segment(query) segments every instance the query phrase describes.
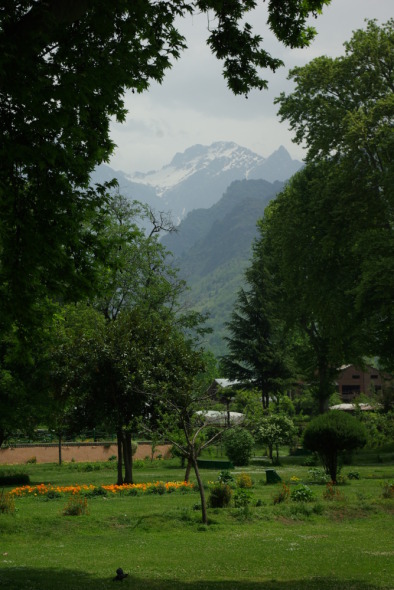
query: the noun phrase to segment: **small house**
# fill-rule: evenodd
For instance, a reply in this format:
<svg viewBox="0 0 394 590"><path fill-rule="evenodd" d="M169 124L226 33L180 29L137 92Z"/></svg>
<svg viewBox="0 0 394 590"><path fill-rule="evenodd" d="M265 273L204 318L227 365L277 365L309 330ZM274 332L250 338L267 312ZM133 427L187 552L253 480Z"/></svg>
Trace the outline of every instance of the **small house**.
<svg viewBox="0 0 394 590"><path fill-rule="evenodd" d="M377 369L371 366L367 366L361 369L351 364L340 367L338 376L336 380L337 390L341 398L344 403L351 402L361 394L367 395L372 395L381 391L384 386L385 381L390 377L383 374Z"/></svg>

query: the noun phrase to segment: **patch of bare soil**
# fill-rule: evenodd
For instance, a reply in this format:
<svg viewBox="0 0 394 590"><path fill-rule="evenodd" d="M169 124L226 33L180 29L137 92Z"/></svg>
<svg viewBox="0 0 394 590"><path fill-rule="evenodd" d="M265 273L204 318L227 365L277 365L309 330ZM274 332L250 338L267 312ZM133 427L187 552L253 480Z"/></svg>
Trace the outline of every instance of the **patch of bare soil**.
<svg viewBox="0 0 394 590"><path fill-rule="evenodd" d="M29 446L4 448L0 449L0 464L26 464L27 462L48 463L54 463L59 461L59 450L57 445L38 446L32 445L27 445ZM111 457L117 456L117 448L116 444L79 444L68 445L66 444L62 446L62 460L66 462L93 462L106 461ZM133 459L144 459L151 456L151 444L143 443L139 445ZM158 445L155 450L155 458L161 455L164 459L169 455L170 445Z"/></svg>

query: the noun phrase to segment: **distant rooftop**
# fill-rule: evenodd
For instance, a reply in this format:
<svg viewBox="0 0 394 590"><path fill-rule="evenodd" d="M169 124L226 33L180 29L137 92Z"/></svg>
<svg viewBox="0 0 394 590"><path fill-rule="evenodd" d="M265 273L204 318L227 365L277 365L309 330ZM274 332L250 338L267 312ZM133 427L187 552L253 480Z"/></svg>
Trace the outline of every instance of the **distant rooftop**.
<svg viewBox="0 0 394 590"><path fill-rule="evenodd" d="M225 388L234 386L241 385L241 382L237 380L221 379L214 379L214 382L218 384L220 387Z"/></svg>
<svg viewBox="0 0 394 590"><path fill-rule="evenodd" d="M202 410L196 412L196 414L203 417L206 424L210 424L218 426L223 426L227 425L228 417L230 421L230 424L235 425L239 424L243 422L245 417L244 414L236 412L217 411L211 410Z"/></svg>
<svg viewBox="0 0 394 590"><path fill-rule="evenodd" d="M350 403L341 403L343 404L339 404L332 406L330 406L330 410L354 411L358 408L362 411L372 411L376 409L375 407L370 405L371 404L363 403L358 404Z"/></svg>

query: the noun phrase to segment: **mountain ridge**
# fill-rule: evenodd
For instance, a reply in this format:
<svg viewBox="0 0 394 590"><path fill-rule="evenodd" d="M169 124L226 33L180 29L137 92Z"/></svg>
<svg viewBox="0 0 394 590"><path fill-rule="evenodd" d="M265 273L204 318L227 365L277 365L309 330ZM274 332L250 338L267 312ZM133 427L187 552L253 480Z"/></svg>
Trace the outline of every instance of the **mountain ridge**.
<svg viewBox="0 0 394 590"><path fill-rule="evenodd" d="M209 208L200 208L192 210L181 222L176 233L169 234L165 235L162 239L163 244L177 257L181 257L207 232L217 219L222 219L231 212L232 209L239 204L240 196L244 194L242 188L247 186L247 196L252 191L252 187L256 187L265 194L276 195L283 187L285 183L277 181L273 184L262 179L247 181L245 179L233 181L229 186L219 201Z"/></svg>
<svg viewBox="0 0 394 590"><path fill-rule="evenodd" d="M209 208L218 202L229 185L235 180L250 179L263 179L270 182L286 180L297 170L303 166L302 162L293 159L282 145L266 159L249 149L232 142L221 141L207 146L199 144L187 148L184 152L176 153L168 164L158 170L145 173L138 172L127 174L121 171L114 171L107 165L100 165L91 176L94 183L109 179L112 170L112 176L118 179L120 192L130 198L144 202L157 210L163 210L172 214L173 220L178 225L192 209Z"/></svg>
<svg viewBox="0 0 394 590"><path fill-rule="evenodd" d="M207 336L205 344L214 354L219 355L225 353L225 339L226 329L225 324L229 321L237 293L243 282L243 273L250 260L252 243L257 236L257 220L263 217L265 208L269 203L284 186L283 182L270 183L263 180L244 180L232 182L220 201L207 210L194 210L180 223L177 233L164 236L161 242L175 254L174 264L179 270L181 278L185 279L189 287L185 302L195 310L210 315L206 325L212 328L212 334ZM194 234L190 230L189 225L195 229ZM183 245L181 249L177 244L177 240ZM192 223L198 218L199 224Z"/></svg>
<svg viewBox="0 0 394 590"><path fill-rule="evenodd" d="M243 282L243 273L250 260L252 244L257 235L257 220L263 217L266 206L284 186L285 181L304 165L292 158L283 146L265 158L232 142L216 142L210 146L196 145L174 155L170 162L160 170L129 175L104 166L94 172L96 181L108 180L115 176L119 181L119 192L131 199L144 202L157 211L172 212L172 218L178 225L176 232L162 236L162 243L173 255L173 262L190 288L184 303L197 311L209 314L207 324L214 331L206 337L205 346L217 355L225 354L226 323L230 320L237 294Z"/></svg>
<svg viewBox="0 0 394 590"><path fill-rule="evenodd" d="M197 144L188 148L183 152L176 153L170 162L159 170L143 173L139 172L127 176L131 182L136 181L154 187L160 195L171 189L176 185L187 180L190 176L210 167L215 163L210 175L215 176L225 171L233 169L247 177L251 169L263 164L265 158L244 147L232 142L215 142L208 146Z"/></svg>

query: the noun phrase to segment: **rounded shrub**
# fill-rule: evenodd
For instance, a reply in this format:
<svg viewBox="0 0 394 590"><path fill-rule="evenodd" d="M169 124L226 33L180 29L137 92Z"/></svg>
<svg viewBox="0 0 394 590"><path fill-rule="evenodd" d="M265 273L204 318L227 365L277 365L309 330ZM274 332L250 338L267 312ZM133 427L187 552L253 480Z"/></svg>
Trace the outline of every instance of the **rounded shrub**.
<svg viewBox="0 0 394 590"><path fill-rule="evenodd" d="M61 497L61 493L53 489L49 490L48 491L45 495L45 497L47 500L56 499Z"/></svg>
<svg viewBox="0 0 394 590"><path fill-rule="evenodd" d="M297 502L309 502L313 500L314 499L314 495L310 487L304 484L299 484L298 486L291 491L291 500Z"/></svg>
<svg viewBox="0 0 394 590"><path fill-rule="evenodd" d="M241 466L248 465L253 452L254 440L250 432L242 428L234 428L226 431L223 439L225 451L228 458L234 465Z"/></svg>
<svg viewBox="0 0 394 590"><path fill-rule="evenodd" d="M15 512L15 505L13 496L8 492L9 493L5 493L3 489L0 493L0 513L11 513L11 514Z"/></svg>
<svg viewBox="0 0 394 590"><path fill-rule="evenodd" d="M385 482L384 481L382 494L383 498L388 499L394 498L394 482Z"/></svg>
<svg viewBox="0 0 394 590"><path fill-rule="evenodd" d="M208 501L209 506L212 508L223 508L229 506L232 496L232 491L229 485L218 482L213 485L210 491L210 495Z"/></svg>
<svg viewBox="0 0 394 590"><path fill-rule="evenodd" d="M63 515L68 516L77 516L90 514L89 513L87 498L78 495L74 496L70 496L69 500L63 510Z"/></svg>
<svg viewBox="0 0 394 590"><path fill-rule="evenodd" d="M235 493L234 496L234 506L237 508L244 508L250 505L251 501L252 503L253 494L250 490L244 489L239 488Z"/></svg>
<svg viewBox="0 0 394 590"><path fill-rule="evenodd" d="M338 465L338 457L341 452L348 451L364 446L367 440L365 427L358 419L340 410L332 410L330 412L320 415L311 421L304 432L303 444L306 449L317 452L325 468L326 472L334 483L337 481Z"/></svg>
<svg viewBox="0 0 394 590"><path fill-rule="evenodd" d="M247 488L251 488L253 487L253 483L252 479L249 474L243 472L236 477L236 481L237 487L246 489Z"/></svg>
<svg viewBox="0 0 394 590"><path fill-rule="evenodd" d="M219 473L218 480L219 482L224 483L231 485L234 483L234 478L229 470L223 470Z"/></svg>
<svg viewBox="0 0 394 590"><path fill-rule="evenodd" d="M166 487L164 483L162 482L156 482L156 484L150 489L152 489L152 493L160 495L162 495L166 493Z"/></svg>

